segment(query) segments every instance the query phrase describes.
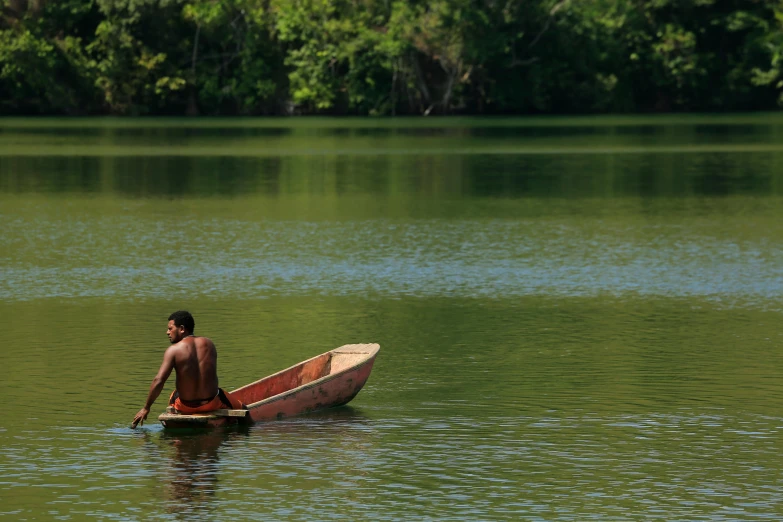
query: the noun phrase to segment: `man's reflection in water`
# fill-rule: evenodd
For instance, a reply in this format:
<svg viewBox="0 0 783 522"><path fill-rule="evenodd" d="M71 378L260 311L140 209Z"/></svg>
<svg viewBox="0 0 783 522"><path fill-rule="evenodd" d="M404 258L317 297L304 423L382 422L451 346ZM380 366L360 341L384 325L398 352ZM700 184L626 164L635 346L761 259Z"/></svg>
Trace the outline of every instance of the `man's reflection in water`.
<svg viewBox="0 0 783 522"><path fill-rule="evenodd" d="M219 478L225 475L227 469L249 449L240 439L259 438L276 442L275 447L288 447L292 444L311 444L315 441L338 440L339 446L363 453L372 445L372 431L361 428L371 426L366 417L350 406L341 407L281 421L227 429L176 432L162 431L157 445L163 455L169 456L171 461L162 472L163 487L168 506L166 510L180 520L223 520L225 505L217 502L220 489ZM351 461L343 464L347 472L365 474L361 462ZM274 449L267 449L266 458L274 458Z"/></svg>
<svg viewBox="0 0 783 522"><path fill-rule="evenodd" d="M164 483L165 495L171 502L170 512L182 515L192 514L202 516L211 511L210 507L218 488L218 479L220 472L220 448L228 442L247 435L247 429L234 428L229 430L221 429L175 433L163 432L161 436L161 444L170 450L172 462L165 474L166 478Z"/></svg>

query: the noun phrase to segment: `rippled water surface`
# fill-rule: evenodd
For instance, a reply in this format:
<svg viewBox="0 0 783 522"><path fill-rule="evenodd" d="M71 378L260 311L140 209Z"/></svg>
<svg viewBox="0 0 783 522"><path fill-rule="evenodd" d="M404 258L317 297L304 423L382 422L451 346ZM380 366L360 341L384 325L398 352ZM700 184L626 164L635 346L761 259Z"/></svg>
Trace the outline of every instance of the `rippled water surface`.
<svg viewBox="0 0 783 522"><path fill-rule="evenodd" d="M783 517L782 436L783 186L783 117L730 117L545 120L372 120L0 121L0 387L7 407L0 421L0 516L18 520L257 520L284 519L433 520L778 520ZM221 385L229 390L344 343L379 342L382 349L367 385L348 407L233 431L168 433L152 418L164 408L160 399L143 429L128 429L161 360L167 314L184 307L195 314L198 334L210 336L219 348Z"/></svg>

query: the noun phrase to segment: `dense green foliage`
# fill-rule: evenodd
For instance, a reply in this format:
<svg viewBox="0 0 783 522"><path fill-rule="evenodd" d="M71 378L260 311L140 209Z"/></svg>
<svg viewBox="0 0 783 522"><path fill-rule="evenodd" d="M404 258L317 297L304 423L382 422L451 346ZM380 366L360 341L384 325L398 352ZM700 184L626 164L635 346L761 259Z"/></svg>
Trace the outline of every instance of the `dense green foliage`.
<svg viewBox="0 0 783 522"><path fill-rule="evenodd" d="M754 110L775 108L783 99L783 1L775 0L363 0L0 0L0 114L266 114L309 113L374 115L475 113L483 114Z"/></svg>

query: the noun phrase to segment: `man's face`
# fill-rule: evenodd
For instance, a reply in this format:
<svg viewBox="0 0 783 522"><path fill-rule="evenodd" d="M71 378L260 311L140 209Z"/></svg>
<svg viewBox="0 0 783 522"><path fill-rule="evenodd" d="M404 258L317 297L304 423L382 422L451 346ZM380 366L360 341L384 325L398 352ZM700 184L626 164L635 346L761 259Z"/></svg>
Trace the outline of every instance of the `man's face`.
<svg viewBox="0 0 783 522"><path fill-rule="evenodd" d="M179 342L183 338L184 334L184 327L182 326L179 327L175 326L174 321L170 320L167 327L167 334L172 344Z"/></svg>

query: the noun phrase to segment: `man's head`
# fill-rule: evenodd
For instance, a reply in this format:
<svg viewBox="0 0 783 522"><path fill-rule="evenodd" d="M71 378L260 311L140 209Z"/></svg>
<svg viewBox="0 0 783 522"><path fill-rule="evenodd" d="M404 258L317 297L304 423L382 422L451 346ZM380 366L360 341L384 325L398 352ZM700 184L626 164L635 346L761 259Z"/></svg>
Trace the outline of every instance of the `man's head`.
<svg viewBox="0 0 783 522"><path fill-rule="evenodd" d="M170 315L167 328L167 334L172 344L177 343L187 336L193 334L195 326L195 322L191 314L186 311L176 311Z"/></svg>

